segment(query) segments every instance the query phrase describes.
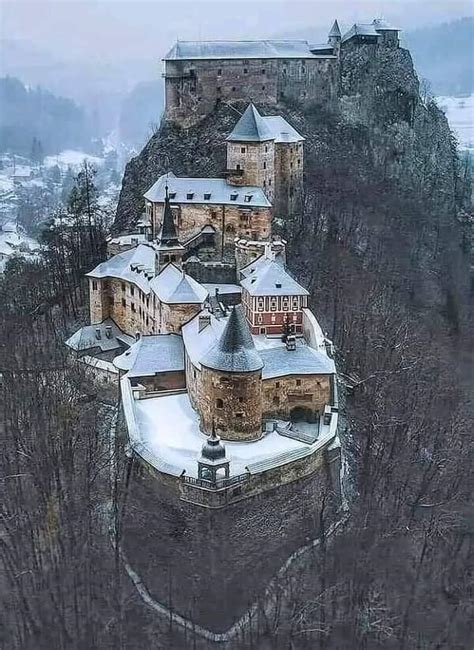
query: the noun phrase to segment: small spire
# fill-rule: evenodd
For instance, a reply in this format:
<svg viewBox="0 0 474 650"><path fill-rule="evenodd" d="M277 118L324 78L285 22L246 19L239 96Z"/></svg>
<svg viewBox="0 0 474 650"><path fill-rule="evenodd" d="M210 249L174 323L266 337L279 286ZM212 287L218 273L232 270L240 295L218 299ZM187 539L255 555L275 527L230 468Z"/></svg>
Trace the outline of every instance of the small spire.
<svg viewBox="0 0 474 650"><path fill-rule="evenodd" d="M341 32L338 23L337 18L334 22L332 27L329 33L329 38L333 37L337 38L341 38Z"/></svg>
<svg viewBox="0 0 474 650"><path fill-rule="evenodd" d="M167 182L165 188L165 196L163 218L160 238L161 242L170 245L176 245L179 243L175 225L171 209Z"/></svg>

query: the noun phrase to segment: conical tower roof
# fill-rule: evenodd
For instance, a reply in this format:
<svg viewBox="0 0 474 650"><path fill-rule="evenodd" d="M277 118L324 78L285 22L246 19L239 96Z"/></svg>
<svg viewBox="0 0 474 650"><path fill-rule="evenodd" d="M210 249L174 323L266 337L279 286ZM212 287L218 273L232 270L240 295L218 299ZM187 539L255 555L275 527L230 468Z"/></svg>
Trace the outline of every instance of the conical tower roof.
<svg viewBox="0 0 474 650"><path fill-rule="evenodd" d="M337 18L334 22L332 27L328 35L330 37L328 38L335 37L341 37L341 32L338 23Z"/></svg>
<svg viewBox="0 0 474 650"><path fill-rule="evenodd" d="M201 361L201 364L206 367L225 372L254 372L260 370L264 365L262 360L254 345L253 339L244 315L242 307L238 305L232 311L225 328L220 338L216 344L205 356Z"/></svg>
<svg viewBox="0 0 474 650"><path fill-rule="evenodd" d="M161 231L160 236L160 244L170 246L174 246L179 244L176 228L175 226L171 209L168 191L168 187L166 186L165 194L164 211Z"/></svg>
<svg viewBox="0 0 474 650"><path fill-rule="evenodd" d="M227 141L248 142L261 142L275 139L276 138L254 105L251 102L239 120L231 133L227 138Z"/></svg>
<svg viewBox="0 0 474 650"><path fill-rule="evenodd" d="M213 425L213 429L211 434L203 445L201 451L200 462L210 463L208 464L225 462L226 454L225 448L221 441L219 436L217 435Z"/></svg>

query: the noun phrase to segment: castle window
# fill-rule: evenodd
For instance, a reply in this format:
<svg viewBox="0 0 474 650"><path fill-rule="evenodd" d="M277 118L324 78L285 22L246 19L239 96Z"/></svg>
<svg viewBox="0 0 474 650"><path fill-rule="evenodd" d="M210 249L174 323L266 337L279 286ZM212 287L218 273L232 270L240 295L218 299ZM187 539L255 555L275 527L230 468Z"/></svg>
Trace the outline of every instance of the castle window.
<svg viewBox="0 0 474 650"><path fill-rule="evenodd" d="M264 180L263 183L263 187L266 188L266 180Z"/></svg>
<svg viewBox="0 0 474 650"><path fill-rule="evenodd" d="M235 92L236 88L235 86L233 87L232 88L232 92Z"/></svg>
<svg viewBox="0 0 474 650"><path fill-rule="evenodd" d="M217 72L218 76L221 76L222 74L222 70L220 67Z"/></svg>
<svg viewBox="0 0 474 650"><path fill-rule="evenodd" d="M222 90L220 86L216 88L218 96L219 95L220 95L222 91Z"/></svg>
<svg viewBox="0 0 474 650"><path fill-rule="evenodd" d="M130 293L133 297L134 293L134 287L132 287L134 286L130 287Z"/></svg>
<svg viewBox="0 0 474 650"><path fill-rule="evenodd" d="M293 162L290 163L290 168L293 168Z"/></svg>
<svg viewBox="0 0 474 650"><path fill-rule="evenodd" d="M114 305L114 298L113 296L109 296L108 301L110 306L113 307Z"/></svg>
<svg viewBox="0 0 474 650"><path fill-rule="evenodd" d="M301 386L301 381L302 380L298 379L296 381L296 386Z"/></svg>
<svg viewBox="0 0 474 650"><path fill-rule="evenodd" d="M246 152L246 148L245 147L241 147L241 153L245 153Z"/></svg>
<svg viewBox="0 0 474 650"><path fill-rule="evenodd" d="M262 87L263 92L264 90L265 92L266 87L264 84Z"/></svg>
<svg viewBox="0 0 474 650"><path fill-rule="evenodd" d="M298 166L301 165L301 160L302 159L298 158Z"/></svg>
<svg viewBox="0 0 474 650"><path fill-rule="evenodd" d="M132 301L131 306L131 310L132 312L136 312L135 304Z"/></svg>
<svg viewBox="0 0 474 650"><path fill-rule="evenodd" d="M269 152L268 151L268 147L269 146L265 145L265 153Z"/></svg>
<svg viewBox="0 0 474 650"><path fill-rule="evenodd" d="M264 334L262 335L266 334L266 329L267 328L264 327L260 328L260 334Z"/></svg>
<svg viewBox="0 0 474 650"><path fill-rule="evenodd" d="M278 396L274 396L273 399L273 404L275 405L279 405L279 398Z"/></svg>
<svg viewBox="0 0 474 650"><path fill-rule="evenodd" d="M237 200L238 194L236 193L232 193L230 196L230 200L235 201Z"/></svg>
<svg viewBox="0 0 474 650"><path fill-rule="evenodd" d="M248 203L250 203L252 199L253 195L251 194L246 194L244 198L244 201Z"/></svg>
<svg viewBox="0 0 474 650"><path fill-rule="evenodd" d="M123 283L121 283L121 287L122 291L125 291L126 289L126 285Z"/></svg>
<svg viewBox="0 0 474 650"><path fill-rule="evenodd" d="M272 185L272 181L270 178L268 182L270 186Z"/></svg>
<svg viewBox="0 0 474 650"><path fill-rule="evenodd" d="M264 68L261 69L261 74L264 75L266 74L266 69Z"/></svg>
<svg viewBox="0 0 474 650"><path fill-rule="evenodd" d="M97 283L98 282L94 281L93 280L92 285L93 290L96 290L97 288Z"/></svg>
<svg viewBox="0 0 474 650"><path fill-rule="evenodd" d="M243 413L241 412L239 412L235 414L236 416L236 418L241 419L243 418Z"/></svg>
<svg viewBox="0 0 474 650"><path fill-rule="evenodd" d="M248 74L248 69L246 68L244 68L243 72L245 73L243 74Z"/></svg>
<svg viewBox="0 0 474 650"><path fill-rule="evenodd" d="M193 369L193 378L196 379L196 371L197 370Z"/></svg>
<svg viewBox="0 0 474 650"><path fill-rule="evenodd" d="M266 169L267 165L266 166L266 162L263 162L263 169Z"/></svg>
<svg viewBox="0 0 474 650"><path fill-rule="evenodd" d="M280 387L280 382L276 381L278 382L275 382L275 387L278 388Z"/></svg>
<svg viewBox="0 0 474 650"><path fill-rule="evenodd" d="M122 300L122 307L126 308L124 307L126 307L126 301L123 297Z"/></svg>
<svg viewBox="0 0 474 650"><path fill-rule="evenodd" d="M215 404L217 409L222 409L223 407L223 400L221 398L217 398Z"/></svg>
<svg viewBox="0 0 474 650"><path fill-rule="evenodd" d="M176 198L176 192L169 192L169 199L172 200Z"/></svg>
<svg viewBox="0 0 474 650"><path fill-rule="evenodd" d="M210 200L211 196L211 193L204 193L204 200Z"/></svg>
<svg viewBox="0 0 474 650"><path fill-rule="evenodd" d="M192 192L188 192L186 196L187 200L192 200L194 195L194 193Z"/></svg>
<svg viewBox="0 0 474 650"><path fill-rule="evenodd" d="M241 170L241 168L240 164L237 164L236 166L236 170L239 171Z"/></svg>
<svg viewBox="0 0 474 650"><path fill-rule="evenodd" d="M245 400L244 399L243 397L239 397L238 399L239 403L241 403Z"/></svg>

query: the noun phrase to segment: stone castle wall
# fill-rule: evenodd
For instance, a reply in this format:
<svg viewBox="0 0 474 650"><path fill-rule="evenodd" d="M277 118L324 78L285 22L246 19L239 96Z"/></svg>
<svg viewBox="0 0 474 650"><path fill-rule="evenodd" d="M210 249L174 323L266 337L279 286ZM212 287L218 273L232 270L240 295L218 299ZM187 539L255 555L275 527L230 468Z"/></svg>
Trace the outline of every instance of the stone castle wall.
<svg viewBox="0 0 474 650"><path fill-rule="evenodd" d="M215 240L216 247L219 254L224 250L233 248L235 236L255 238L262 240L270 238L272 213L270 207L255 207L235 206L219 204L204 204L184 203L173 207L173 213L180 240L185 242L200 232L204 226L211 225L216 230ZM152 207L151 215L154 225L154 232L158 233L160 229L163 209L163 204L155 203ZM233 188L229 187L229 195Z"/></svg>
<svg viewBox="0 0 474 650"><path fill-rule="evenodd" d="M219 101L232 102L252 102L263 105L274 105L283 98L325 104L332 102L336 98L338 89L338 59L334 56L296 59L254 59L165 61L166 119L188 127L198 122L210 113Z"/></svg>
<svg viewBox="0 0 474 650"><path fill-rule="evenodd" d="M288 420L299 411L308 421L313 421L324 412L324 407L331 403L331 396L330 377L326 375L291 375L282 377L263 380L263 416L270 417L278 416Z"/></svg>
<svg viewBox="0 0 474 650"><path fill-rule="evenodd" d="M199 408L204 430L210 432L214 424L218 434L225 440L253 440L262 436L262 388L261 371L249 373L225 373L203 367L201 371L200 380L201 385L198 389Z"/></svg>
<svg viewBox="0 0 474 650"><path fill-rule="evenodd" d="M274 214L278 217L282 217L291 216L300 212L302 207L303 181L304 162L303 153L303 142L285 143L277 144L276 148L275 169L275 183Z"/></svg>
<svg viewBox="0 0 474 650"><path fill-rule="evenodd" d="M227 169L232 171L244 170L241 178L242 184L262 187L268 199L273 203L275 187L275 145L273 141L257 142L259 143L245 142L228 142L227 149Z"/></svg>

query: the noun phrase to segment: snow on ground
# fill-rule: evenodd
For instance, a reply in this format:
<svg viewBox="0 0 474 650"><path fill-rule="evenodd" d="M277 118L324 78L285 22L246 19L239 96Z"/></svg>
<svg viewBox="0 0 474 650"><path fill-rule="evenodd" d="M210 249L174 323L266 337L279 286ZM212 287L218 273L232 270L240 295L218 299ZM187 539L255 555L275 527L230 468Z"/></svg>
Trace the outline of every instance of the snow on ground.
<svg viewBox="0 0 474 650"><path fill-rule="evenodd" d="M98 168L104 164L104 159L100 157L91 155L84 152L73 150L65 150L59 154L48 156L44 159L43 165L47 168L55 166L59 166L61 170L65 170L69 167L78 169L82 165L85 160Z"/></svg>
<svg viewBox="0 0 474 650"><path fill-rule="evenodd" d="M189 476L197 477L197 460L206 437L199 429L199 418L197 413L192 407L187 393L138 400L133 403L137 423L143 443L153 455L165 462L180 469L185 469ZM224 441L227 456L230 460L230 476L245 473L245 468L248 464L270 459L280 454L297 449L308 449L307 444L280 435L276 432L272 431L259 440L251 442L232 442Z"/></svg>
<svg viewBox="0 0 474 650"><path fill-rule="evenodd" d="M436 98L437 103L446 114L451 127L457 136L459 143L461 149L468 150L474 153L474 93L469 96L463 97L440 96Z"/></svg>

